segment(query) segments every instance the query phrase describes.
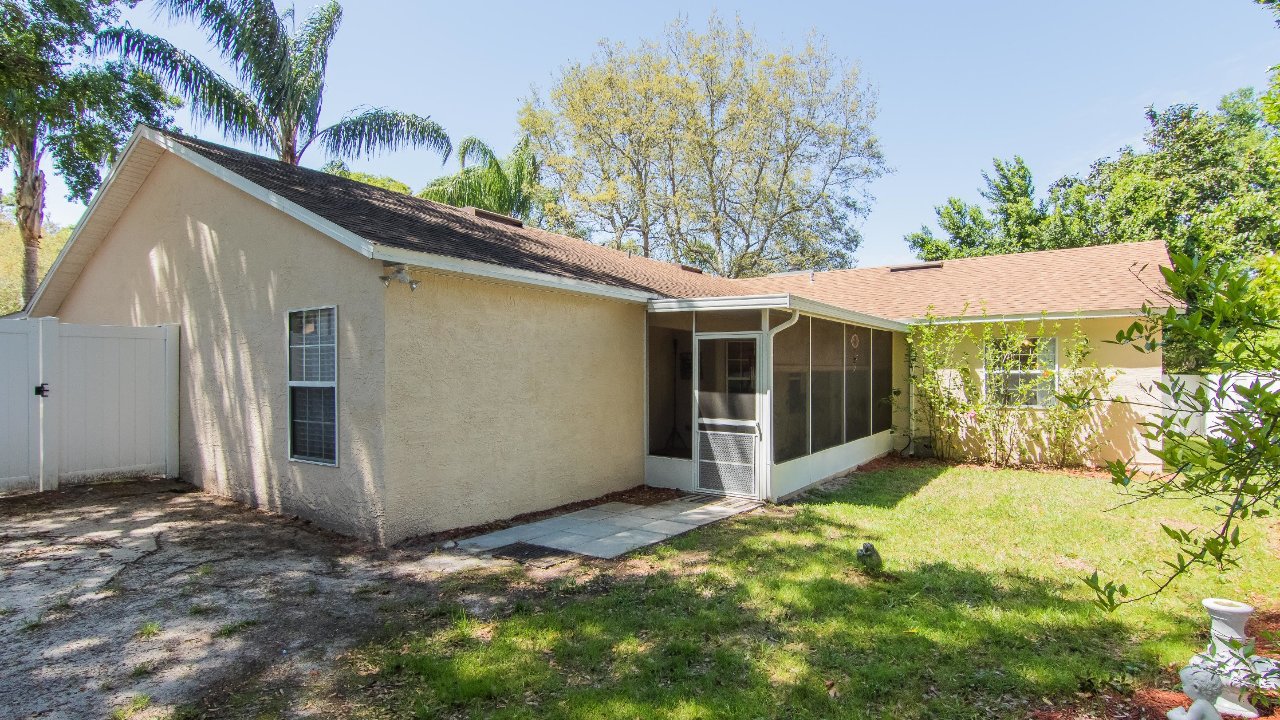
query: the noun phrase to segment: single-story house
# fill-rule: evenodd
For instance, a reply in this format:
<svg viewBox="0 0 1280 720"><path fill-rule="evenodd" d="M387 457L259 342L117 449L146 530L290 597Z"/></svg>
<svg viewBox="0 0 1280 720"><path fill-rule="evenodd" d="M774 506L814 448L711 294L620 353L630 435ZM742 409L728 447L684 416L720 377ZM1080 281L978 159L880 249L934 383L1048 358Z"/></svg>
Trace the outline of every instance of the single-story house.
<svg viewBox="0 0 1280 720"><path fill-rule="evenodd" d="M1147 302L1160 303L1158 266L1169 261L1160 242L732 280L537 229L484 210L450 207L145 126L136 132L26 312L89 325L180 324L180 467L182 476L206 490L382 543L541 510L641 484L775 500L905 445L906 412L889 397L908 384L905 331L928 312L945 317L984 305L991 321L1030 317L1080 319L1098 339L1113 338ZM1099 344L1100 360L1116 369L1125 388L1159 377L1161 357ZM1110 452L1128 451L1138 438L1131 422Z"/></svg>

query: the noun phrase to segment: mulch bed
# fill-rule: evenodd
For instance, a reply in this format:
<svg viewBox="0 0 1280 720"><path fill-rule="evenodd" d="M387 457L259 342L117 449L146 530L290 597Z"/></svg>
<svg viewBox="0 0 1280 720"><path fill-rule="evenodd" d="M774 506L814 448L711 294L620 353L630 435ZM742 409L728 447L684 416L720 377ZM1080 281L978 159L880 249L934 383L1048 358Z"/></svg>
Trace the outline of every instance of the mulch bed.
<svg viewBox="0 0 1280 720"><path fill-rule="evenodd" d="M640 485L626 490L613 492L596 498L567 504L545 510L518 515L511 518L488 523L432 533L407 539L396 545L396 549L429 548L450 541L484 534L611 502L620 502L637 505L650 506L681 497L688 494L677 490Z"/></svg>
<svg viewBox="0 0 1280 720"><path fill-rule="evenodd" d="M1170 690L1148 688L1137 691L1131 696L1110 693L1094 696L1076 704L1060 707L1046 708L1034 711L1030 716L1031 720L1148 720L1164 720L1168 711L1176 707L1185 707L1190 703L1183 693Z"/></svg>
<svg viewBox="0 0 1280 720"><path fill-rule="evenodd" d="M1273 610L1259 610L1251 616L1246 632L1249 636L1257 638L1255 649L1259 655L1276 658L1280 658L1280 609Z"/></svg>
<svg viewBox="0 0 1280 720"><path fill-rule="evenodd" d="M1020 470L1034 472L1046 472L1063 475L1078 476L1099 479L1111 479L1111 474L1104 468L1074 467L1061 468L1042 465L1021 465L1007 468L981 464L944 461L934 458L923 458L904 456L891 453L857 467L854 472L861 473L895 468L928 467L943 465L956 468L1001 469Z"/></svg>

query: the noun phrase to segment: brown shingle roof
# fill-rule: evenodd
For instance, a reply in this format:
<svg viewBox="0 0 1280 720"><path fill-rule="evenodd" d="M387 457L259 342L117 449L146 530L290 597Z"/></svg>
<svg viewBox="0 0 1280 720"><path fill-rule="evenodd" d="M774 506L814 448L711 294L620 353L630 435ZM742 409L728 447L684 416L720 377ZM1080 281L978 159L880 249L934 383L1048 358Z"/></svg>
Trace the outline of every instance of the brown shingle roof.
<svg viewBox="0 0 1280 720"><path fill-rule="evenodd" d="M491 264L673 297L691 297L734 294L737 290L730 280L685 270L678 265L635 256L572 237L477 217L458 208L406 195L177 134L165 133L168 138L258 185L375 244Z"/></svg>
<svg viewBox="0 0 1280 720"><path fill-rule="evenodd" d="M969 258L921 264L914 269L875 267L813 273L786 274L736 281L749 293L789 293L868 314L891 319L921 318L931 313L942 318L968 314L1012 315L1130 310L1140 308L1145 302L1159 307L1170 304L1159 292L1167 288L1157 268L1171 264L1163 241L1153 241Z"/></svg>
<svg viewBox="0 0 1280 720"><path fill-rule="evenodd" d="M734 280L688 271L674 264L633 256L579 239L479 217L460 209L173 133L164 133L168 138L256 184L377 245L434 254L679 298L787 293L882 318L909 319L932 313L945 317L986 312L992 315L1132 310L1145 303L1167 304L1157 291L1165 287L1156 267L1170 264L1163 243L1157 241L943 261L941 267L906 270L879 267Z"/></svg>

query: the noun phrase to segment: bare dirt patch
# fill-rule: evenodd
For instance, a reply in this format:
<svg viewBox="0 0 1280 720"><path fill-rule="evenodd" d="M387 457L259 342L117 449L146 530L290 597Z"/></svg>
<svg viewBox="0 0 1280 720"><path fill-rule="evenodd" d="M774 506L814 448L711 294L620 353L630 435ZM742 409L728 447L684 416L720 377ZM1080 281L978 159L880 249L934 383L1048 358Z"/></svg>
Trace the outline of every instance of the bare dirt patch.
<svg viewBox="0 0 1280 720"><path fill-rule="evenodd" d="M101 718L132 702L148 706L134 718L162 717L182 706L189 716L248 717L289 707L292 714L305 714L312 694L342 652L382 628L388 607L437 604L448 575L467 569L472 576L501 572L511 564L491 559L416 551L386 551L315 528L307 523L266 514L196 491L184 483L159 480L99 484L45 494L0 498L0 659L0 716L23 718ZM467 604L481 606L503 601L495 583L492 597L471 587Z"/></svg>

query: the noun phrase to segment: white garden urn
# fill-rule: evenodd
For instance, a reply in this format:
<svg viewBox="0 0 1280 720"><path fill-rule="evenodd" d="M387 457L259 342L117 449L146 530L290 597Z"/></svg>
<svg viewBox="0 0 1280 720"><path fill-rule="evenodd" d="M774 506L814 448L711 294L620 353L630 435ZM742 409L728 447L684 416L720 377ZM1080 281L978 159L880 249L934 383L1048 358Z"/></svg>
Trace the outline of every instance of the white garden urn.
<svg viewBox="0 0 1280 720"><path fill-rule="evenodd" d="M1211 637L1206 651L1192 658L1191 664L1211 668L1223 680L1223 691L1215 703L1215 707L1221 714L1247 718L1258 718L1260 713L1248 702L1248 694L1256 681L1259 669L1248 658L1242 657L1238 649L1246 642L1245 626L1254 609L1251 605L1236 601L1218 598L1207 598L1202 603L1211 618Z"/></svg>

